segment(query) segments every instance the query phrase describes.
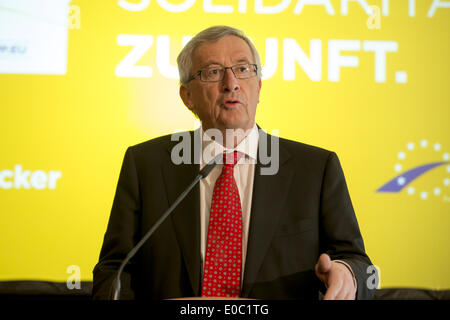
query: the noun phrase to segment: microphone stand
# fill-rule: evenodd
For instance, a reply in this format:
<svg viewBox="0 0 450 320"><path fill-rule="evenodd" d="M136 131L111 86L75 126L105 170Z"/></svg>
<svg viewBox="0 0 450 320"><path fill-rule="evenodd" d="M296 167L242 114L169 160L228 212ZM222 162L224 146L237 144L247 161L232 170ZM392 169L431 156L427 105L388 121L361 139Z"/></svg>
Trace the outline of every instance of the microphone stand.
<svg viewBox="0 0 450 320"><path fill-rule="evenodd" d="M186 196L201 179L206 177L215 166L222 158L222 154L219 154L206 165L199 173L194 180L166 211L158 220L153 226L136 245L128 254L121 264L119 268L115 279L113 283L113 289L112 300L120 300L121 282L121 275L125 266L129 261L137 252L150 237L158 228L177 206Z"/></svg>

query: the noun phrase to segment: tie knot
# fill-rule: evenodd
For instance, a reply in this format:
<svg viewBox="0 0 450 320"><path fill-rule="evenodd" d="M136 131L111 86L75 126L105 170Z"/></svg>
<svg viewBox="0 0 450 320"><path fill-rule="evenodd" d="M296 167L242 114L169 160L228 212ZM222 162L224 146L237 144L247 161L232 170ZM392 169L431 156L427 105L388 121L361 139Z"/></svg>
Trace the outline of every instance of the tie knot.
<svg viewBox="0 0 450 320"><path fill-rule="evenodd" d="M229 166L234 167L241 157L242 157L243 153L236 151L228 153L223 152L223 160L224 166Z"/></svg>

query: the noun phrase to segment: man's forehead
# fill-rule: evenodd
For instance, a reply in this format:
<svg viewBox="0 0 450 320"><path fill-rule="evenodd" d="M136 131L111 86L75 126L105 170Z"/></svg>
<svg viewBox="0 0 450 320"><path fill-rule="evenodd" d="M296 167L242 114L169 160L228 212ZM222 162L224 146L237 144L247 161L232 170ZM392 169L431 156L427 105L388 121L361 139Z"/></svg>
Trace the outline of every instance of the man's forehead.
<svg viewBox="0 0 450 320"><path fill-rule="evenodd" d="M246 41L236 36L225 36L216 41L203 43L195 49L193 57L193 63L197 66L204 66L212 64L222 64L224 59L229 59L234 63L253 63L253 58L251 50Z"/></svg>

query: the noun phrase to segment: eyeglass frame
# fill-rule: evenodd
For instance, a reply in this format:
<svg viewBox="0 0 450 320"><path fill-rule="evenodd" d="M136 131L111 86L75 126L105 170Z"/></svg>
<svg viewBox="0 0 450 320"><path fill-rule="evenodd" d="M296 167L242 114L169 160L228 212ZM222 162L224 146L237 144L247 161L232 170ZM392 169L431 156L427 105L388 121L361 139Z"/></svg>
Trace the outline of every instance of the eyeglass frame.
<svg viewBox="0 0 450 320"><path fill-rule="evenodd" d="M204 71L210 67L208 66L203 68L199 70L192 75L190 77L187 82L188 83L193 80L198 76L199 76L200 81L205 82L218 82L223 80L225 76L226 70L229 69L231 70L233 74L236 79L249 79L255 76L257 76L258 72L258 66L257 64L247 63L242 63L227 67L222 67L220 68L224 71L221 79L212 81L204 80L202 80L201 75L202 71ZM255 74L247 78L238 78L235 73L233 69L235 67L240 66L242 65L247 65L252 66L255 68L254 73Z"/></svg>

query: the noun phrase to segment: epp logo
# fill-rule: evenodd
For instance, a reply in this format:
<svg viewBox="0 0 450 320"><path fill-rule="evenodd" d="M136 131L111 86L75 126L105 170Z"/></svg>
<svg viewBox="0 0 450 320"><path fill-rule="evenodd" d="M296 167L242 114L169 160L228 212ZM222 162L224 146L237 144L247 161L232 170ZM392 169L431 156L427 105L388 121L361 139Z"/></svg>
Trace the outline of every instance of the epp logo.
<svg viewBox="0 0 450 320"><path fill-rule="evenodd" d="M446 190L450 185L450 156L448 152L443 152L440 142L429 145L427 140L423 139L417 144L413 142L407 143L406 147L407 151L400 151L397 155L398 161L394 166L394 170L400 173L380 187L376 192L394 193L398 193L405 189L409 195L418 194L421 199L425 200L434 195L434 197L442 197L442 200L446 202L450 201L450 196L446 195ZM442 166L446 167L445 172L445 176L439 181L435 181L432 187L423 188L417 192L413 182L426 173L430 172L434 169ZM422 158L422 164L414 166L404 171L405 161L410 158L416 162ZM425 162L426 159L433 159L434 161Z"/></svg>

